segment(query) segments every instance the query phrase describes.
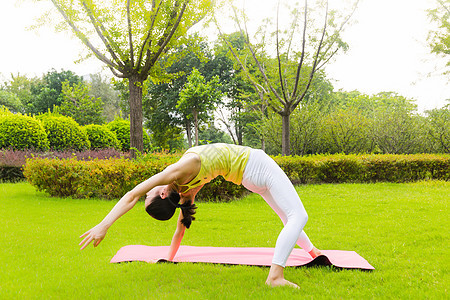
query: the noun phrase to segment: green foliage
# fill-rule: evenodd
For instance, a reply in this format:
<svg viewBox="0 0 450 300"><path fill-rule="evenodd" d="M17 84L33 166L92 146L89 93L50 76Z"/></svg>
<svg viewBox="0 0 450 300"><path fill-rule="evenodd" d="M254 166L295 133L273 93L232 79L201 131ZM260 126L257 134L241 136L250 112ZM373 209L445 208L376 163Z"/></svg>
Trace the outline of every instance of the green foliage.
<svg viewBox="0 0 450 300"><path fill-rule="evenodd" d="M3 106L10 109L13 112L21 112L22 110L22 104L20 100L17 96L16 94L0 89L0 107Z"/></svg>
<svg viewBox="0 0 450 300"><path fill-rule="evenodd" d="M44 191L53 196L69 196L78 198L91 197L97 197L109 199L116 199L121 197L139 183L147 179L175 162L180 158L180 154L153 154L145 156L138 161L132 161L114 158L105 160L80 161L75 159L44 159L40 158L28 159L24 171L27 180L39 190ZM320 183L371 182L387 181L394 182L405 182L421 180L450 180L450 155L330 155L326 156L293 157L279 156L274 158L293 183ZM242 187L225 181L220 176L203 187L197 198L201 201L224 201L241 196L246 190Z"/></svg>
<svg viewBox="0 0 450 300"><path fill-rule="evenodd" d="M19 150L26 149L47 150L49 147L49 141L45 130L38 120L32 117L16 114L18 115L9 115L0 116L0 149L9 148Z"/></svg>
<svg viewBox="0 0 450 300"><path fill-rule="evenodd" d="M84 150L90 148L90 144L88 136L85 130L75 121L72 118L64 116L58 116L54 114L49 114L45 115L38 116L42 123L44 128L47 133L51 149L60 151L65 150Z"/></svg>
<svg viewBox="0 0 450 300"><path fill-rule="evenodd" d="M430 18L434 23L438 25L438 29L430 31L428 38L429 43L432 53L445 57L447 60L446 66L450 68L450 59L448 59L450 54L450 0L436 0L435 3L437 7L433 9L428 10L428 14ZM450 71L448 70L443 74L448 74Z"/></svg>
<svg viewBox="0 0 450 300"><path fill-rule="evenodd" d="M63 82L61 95L63 99L61 105L57 111L63 115L70 116L80 125L95 124L100 124L104 123L103 112L103 102L100 98L96 98L89 95L90 89L88 86L81 82L72 86L70 86L69 82Z"/></svg>
<svg viewBox="0 0 450 300"><path fill-rule="evenodd" d="M148 159L143 162L136 162L123 159L117 159L82 161L74 159L43 159L39 158L27 160L24 173L30 183L40 190L48 193L53 196L67 197L68 196L80 198L87 197L98 197L108 199L116 199L121 197L139 183L152 175L161 171L170 164L176 161L168 155L167 157L158 157L154 159Z"/></svg>
<svg viewBox="0 0 450 300"><path fill-rule="evenodd" d="M12 115L13 113L9 111L9 109L8 108L4 106L0 106L0 118L4 116Z"/></svg>
<svg viewBox="0 0 450 300"><path fill-rule="evenodd" d="M32 109L31 111L33 101L32 86L36 85L39 79L35 78L29 78L23 75L18 74L16 75L11 74L11 79L5 83L5 90L13 94L20 100L21 104L21 113L32 113Z"/></svg>
<svg viewBox="0 0 450 300"><path fill-rule="evenodd" d="M321 135L324 142L324 147L331 153L343 153L347 154L354 153L364 153L371 152L371 148L372 144L370 139L369 128L370 120L364 116L361 112L353 108L348 108L346 109L340 109L330 113L321 125Z"/></svg>
<svg viewBox="0 0 450 300"><path fill-rule="evenodd" d="M275 160L287 174L291 181L298 183L329 183L358 182L362 183L386 181L391 182L405 182L434 179L441 180L450 180L450 155L444 155L419 154L415 155L347 155L338 154L334 155L318 155L305 157L293 156L281 156L275 157Z"/></svg>
<svg viewBox="0 0 450 300"><path fill-rule="evenodd" d="M212 113L220 101L223 94L220 90L221 85L218 76L213 77L210 81L206 82L204 76L195 68L194 68L188 78L186 83L180 93L180 98L176 106L186 119L193 119L196 139L196 145L200 144L198 136L199 126L201 121L206 122L212 118Z"/></svg>
<svg viewBox="0 0 450 300"><path fill-rule="evenodd" d="M221 143L227 143L231 144L232 142L231 137L218 128L217 128L213 125L209 125L206 129L202 129L199 133L199 138L200 144Z"/></svg>
<svg viewBox="0 0 450 300"><path fill-rule="evenodd" d="M53 0L54 12L60 13L58 20L62 20L58 27L67 29L73 32L85 46L117 76L129 80L131 132L131 148L142 151L144 147L140 132L143 124L142 109L142 94L143 82L149 77L158 82L170 78L162 67L157 62L178 45L189 29L205 17L215 4L215 1L207 0L186 0L152 1L140 0L123 2L111 1L86 1L76 2L69 0ZM48 22L48 15L45 19L41 19L42 23Z"/></svg>
<svg viewBox="0 0 450 300"><path fill-rule="evenodd" d="M95 149L112 148L117 149L121 149L121 144L117 138L115 133L110 130L105 126L99 125L91 124L84 127L88 136L91 145L90 149L94 150Z"/></svg>
<svg viewBox="0 0 450 300"><path fill-rule="evenodd" d="M114 89L111 78L107 77L101 75L101 72L96 74L91 74L89 77L90 88L89 91L89 95L96 99L99 98L104 102L102 109L103 110L102 117L108 122L113 121L116 115L121 115L122 113L120 103L121 100L119 96L119 92Z"/></svg>
<svg viewBox="0 0 450 300"><path fill-rule="evenodd" d="M27 105L27 112L36 114L45 113L50 110L51 112L55 106L59 106L63 99L61 94L63 89L63 83L66 81L69 87L82 82L82 78L71 71L63 71L57 72L56 70L52 70L45 75L41 81L34 82L31 86L32 102Z"/></svg>
<svg viewBox="0 0 450 300"><path fill-rule="evenodd" d="M434 152L443 153L450 153L450 105L448 105L440 109L434 109L427 112L427 117L426 128L428 129L428 133L431 139L431 143L433 144L432 149Z"/></svg>
<svg viewBox="0 0 450 300"><path fill-rule="evenodd" d="M122 151L126 152L130 150L130 121L128 120L122 119L118 117L113 121L106 125L109 130L115 133L117 138L120 142ZM143 131L144 146L144 150L149 151L151 146L150 138L147 133Z"/></svg>

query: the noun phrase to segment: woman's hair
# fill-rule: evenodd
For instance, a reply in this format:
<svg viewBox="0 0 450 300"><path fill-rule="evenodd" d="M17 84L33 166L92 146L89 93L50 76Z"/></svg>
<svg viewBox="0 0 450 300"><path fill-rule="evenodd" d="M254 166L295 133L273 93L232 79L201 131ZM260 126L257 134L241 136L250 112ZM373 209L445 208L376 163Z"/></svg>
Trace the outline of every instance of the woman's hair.
<svg viewBox="0 0 450 300"><path fill-rule="evenodd" d="M180 222L188 229L195 218L193 215L196 213L197 206L189 200L182 204L179 204L180 196L176 191L171 191L168 197L162 199L159 195L154 197L150 203L146 208L146 211L149 215L158 220L169 220L174 214L177 207L182 210L183 218Z"/></svg>

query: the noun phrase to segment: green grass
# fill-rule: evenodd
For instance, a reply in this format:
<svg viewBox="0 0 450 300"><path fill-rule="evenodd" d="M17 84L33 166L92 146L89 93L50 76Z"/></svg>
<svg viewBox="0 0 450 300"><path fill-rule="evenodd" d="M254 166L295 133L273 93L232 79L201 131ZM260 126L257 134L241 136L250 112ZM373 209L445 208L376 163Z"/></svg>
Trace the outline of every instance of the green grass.
<svg viewBox="0 0 450 300"><path fill-rule="evenodd" d="M111 201L52 198L37 192L27 183L0 184L0 299L45 299L49 298L66 299L157 299L161 298L204 299L281 299L297 297L304 299L352 299L383 298L446 299L449 282L449 223L448 204L450 192L450 182L430 182L406 184L352 184L299 186L298 190L308 212L309 220L305 230L315 245L322 249L354 250L368 260L377 270L370 272L351 270L338 270L326 267L310 268L286 268L285 277L299 284L302 290L287 288L270 288L264 285L269 268L238 266L227 266L204 264L158 264L136 263L110 264L109 260L121 246L132 244L168 245L175 228L175 220L164 222L155 221L145 214L142 203L116 222L98 248L89 247L80 252L78 236L99 222L116 203ZM250 246L273 247L282 225L278 218L258 195L253 195L231 203L199 203L197 219L186 233L182 244L200 246Z"/></svg>

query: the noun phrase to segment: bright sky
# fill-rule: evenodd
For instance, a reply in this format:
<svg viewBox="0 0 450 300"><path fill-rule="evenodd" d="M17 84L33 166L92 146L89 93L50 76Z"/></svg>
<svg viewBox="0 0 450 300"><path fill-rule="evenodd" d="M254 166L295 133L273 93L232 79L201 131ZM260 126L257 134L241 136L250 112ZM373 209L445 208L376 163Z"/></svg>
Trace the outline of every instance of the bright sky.
<svg viewBox="0 0 450 300"><path fill-rule="evenodd" d="M334 62L326 70L336 89L342 89L347 91L356 90L370 95L383 91L394 91L406 97L416 99L420 110L442 107L450 97L450 80L435 69L443 66L444 61L429 53L426 40L428 30L433 27L427 18L425 9L433 7L435 0L362 0L353 18L356 23L346 29L343 39L350 45L350 50L345 54L339 54ZM2 0L0 4L0 34L2 42L0 48L0 80L3 81L10 78L10 73L40 76L53 68L71 70L80 75L84 75L101 71L104 66L99 61L93 59L77 64L73 62L78 59L83 49L80 42L67 33L56 33L50 28L41 28L37 31L30 31L26 28L34 23L33 19L40 15L42 6L28 2L17 5L15 0ZM272 10L274 1L270 0L246 0L246 8L256 13Z"/></svg>

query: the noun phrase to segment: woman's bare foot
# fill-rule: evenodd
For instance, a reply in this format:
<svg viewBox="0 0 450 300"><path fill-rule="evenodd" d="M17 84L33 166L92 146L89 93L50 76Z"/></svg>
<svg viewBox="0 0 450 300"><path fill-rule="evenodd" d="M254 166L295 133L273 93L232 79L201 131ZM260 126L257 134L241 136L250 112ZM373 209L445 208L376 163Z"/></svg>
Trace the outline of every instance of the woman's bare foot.
<svg viewBox="0 0 450 300"><path fill-rule="evenodd" d="M272 287L281 286L289 286L300 289L300 287L296 284L284 279L284 273L283 275L284 268L281 266L272 263L266 283L267 285Z"/></svg>
<svg viewBox="0 0 450 300"><path fill-rule="evenodd" d="M316 258L318 256L322 255L321 251L319 250L315 247L308 253L310 254L312 258Z"/></svg>
<svg viewBox="0 0 450 300"><path fill-rule="evenodd" d="M290 286L297 289L300 289L300 287L296 284L289 281L283 278L278 278L280 279L271 280L267 279L266 282L267 285L272 287L283 286Z"/></svg>

